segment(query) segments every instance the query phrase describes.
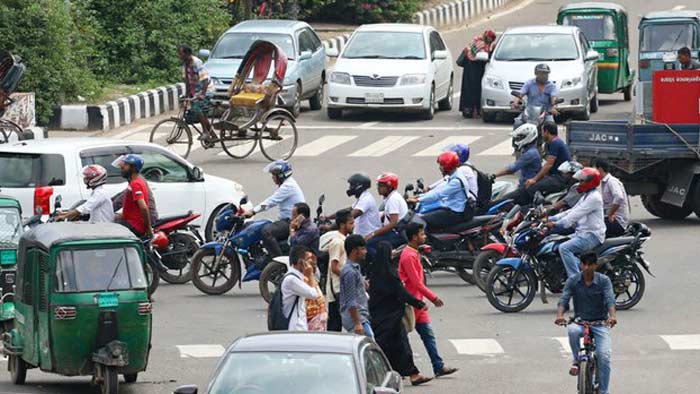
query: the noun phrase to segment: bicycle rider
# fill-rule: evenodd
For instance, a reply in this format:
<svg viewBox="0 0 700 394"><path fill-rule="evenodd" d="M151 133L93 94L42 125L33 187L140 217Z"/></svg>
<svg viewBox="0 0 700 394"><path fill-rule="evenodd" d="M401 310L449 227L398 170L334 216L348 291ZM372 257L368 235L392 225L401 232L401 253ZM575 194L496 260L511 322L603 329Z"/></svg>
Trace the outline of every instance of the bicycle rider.
<svg viewBox="0 0 700 394"><path fill-rule="evenodd" d="M193 55L192 49L189 45L183 44L177 45L177 53L180 60L183 64L183 76L186 90L185 97L190 98L191 102L190 110L196 115L203 128L203 133L198 137L206 142L208 142L217 138L213 131L205 112L207 107L211 106L211 100L213 85L201 59Z"/></svg>
<svg viewBox="0 0 700 394"><path fill-rule="evenodd" d="M596 355L598 362L598 374L599 394L609 394L608 390L611 371L611 339L609 330L617 324L615 298L611 281L606 275L596 272L599 266L596 253L587 253L581 256L582 271L568 279L565 284L563 292L558 304L558 309L555 324L562 325L567 323L564 313L569 309L569 303L572 296L574 304L574 318L589 322L604 321L606 325L591 325L590 329L596 343ZM580 346L580 339L583 335L583 325L573 323L568 325L568 333L569 341L573 355L573 364L568 374L576 377L579 373L578 357Z"/></svg>

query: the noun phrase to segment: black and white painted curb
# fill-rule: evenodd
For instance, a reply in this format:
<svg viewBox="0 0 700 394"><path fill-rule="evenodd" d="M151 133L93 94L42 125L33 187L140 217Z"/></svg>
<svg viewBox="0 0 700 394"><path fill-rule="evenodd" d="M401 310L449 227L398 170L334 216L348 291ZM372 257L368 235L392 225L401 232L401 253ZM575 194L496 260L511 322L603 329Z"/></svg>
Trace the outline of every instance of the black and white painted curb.
<svg viewBox="0 0 700 394"><path fill-rule="evenodd" d="M458 0L450 3L436 6L418 13L414 14L414 23L425 25L431 25L435 27L454 25L468 20L485 13L493 11L504 6L512 0Z"/></svg>
<svg viewBox="0 0 700 394"><path fill-rule="evenodd" d="M103 105L65 105L54 108L54 112L49 124L49 129L104 131L127 125L138 119L152 117L179 108L179 96L184 94L184 84L178 84L157 88L108 102Z"/></svg>

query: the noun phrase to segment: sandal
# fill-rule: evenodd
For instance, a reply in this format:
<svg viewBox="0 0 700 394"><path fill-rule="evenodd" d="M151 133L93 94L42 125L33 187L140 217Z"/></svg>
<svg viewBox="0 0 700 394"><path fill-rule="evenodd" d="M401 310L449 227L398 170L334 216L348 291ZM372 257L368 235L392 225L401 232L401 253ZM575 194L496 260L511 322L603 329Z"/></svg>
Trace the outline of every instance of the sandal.
<svg viewBox="0 0 700 394"><path fill-rule="evenodd" d="M440 377L450 375L458 371L458 369L456 368L452 368L444 367L440 372L435 374L436 377Z"/></svg>
<svg viewBox="0 0 700 394"><path fill-rule="evenodd" d="M434 379L432 378L421 376L418 377L418 378L414 380L412 379L410 380L412 386L417 386L428 382Z"/></svg>
<svg viewBox="0 0 700 394"><path fill-rule="evenodd" d="M578 376L579 372L579 365L577 364L572 364L572 366L569 371L569 375L574 376Z"/></svg>

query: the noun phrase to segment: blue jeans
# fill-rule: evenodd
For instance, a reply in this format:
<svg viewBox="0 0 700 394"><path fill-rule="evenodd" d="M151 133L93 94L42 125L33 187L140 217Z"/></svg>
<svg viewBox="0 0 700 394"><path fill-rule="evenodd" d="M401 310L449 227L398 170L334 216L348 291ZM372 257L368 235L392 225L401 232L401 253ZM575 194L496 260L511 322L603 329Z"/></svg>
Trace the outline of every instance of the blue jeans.
<svg viewBox="0 0 700 394"><path fill-rule="evenodd" d="M608 394L608 390L611 372L611 338L609 334L609 328L605 326L592 326L591 331L594 337L596 346L596 355L598 363L599 394ZM570 345L572 350L574 363L578 363L578 356L580 348L580 339L583 335L583 326L576 324L570 324L568 327L568 333Z"/></svg>
<svg viewBox="0 0 700 394"><path fill-rule="evenodd" d="M427 352L430 358L434 373L436 374L443 371L444 367L444 363L438 352L436 339L431 326L430 323L416 323L415 328L418 333L419 334Z"/></svg>
<svg viewBox="0 0 700 394"><path fill-rule="evenodd" d="M559 253L565 267L568 279L580 272L580 260L576 255L592 250L601 244L597 237L592 233L585 233L580 235L576 235L560 245L559 246Z"/></svg>
<svg viewBox="0 0 700 394"><path fill-rule="evenodd" d="M366 321L362 323L362 324L364 331L365 336L369 337L370 338L374 338L374 334L369 321Z"/></svg>

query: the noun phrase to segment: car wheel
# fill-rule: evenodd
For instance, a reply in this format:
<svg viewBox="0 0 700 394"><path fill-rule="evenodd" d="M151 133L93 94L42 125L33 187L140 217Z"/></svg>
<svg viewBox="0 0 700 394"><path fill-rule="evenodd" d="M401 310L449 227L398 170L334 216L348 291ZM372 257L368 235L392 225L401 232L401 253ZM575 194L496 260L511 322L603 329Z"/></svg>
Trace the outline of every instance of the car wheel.
<svg viewBox="0 0 700 394"><path fill-rule="evenodd" d="M322 78L321 83L321 84L316 93L309 99L310 109L316 111L316 110L320 110L322 107L323 102L324 98L324 88L325 82Z"/></svg>
<svg viewBox="0 0 700 394"><path fill-rule="evenodd" d="M209 217L205 226L204 237L206 242L211 242L216 239L217 232L215 228L215 220L228 205L229 204L222 204L214 209Z"/></svg>
<svg viewBox="0 0 700 394"><path fill-rule="evenodd" d="M327 108L327 115L329 119L339 119L342 117L343 111L342 109L338 108Z"/></svg>
<svg viewBox="0 0 700 394"><path fill-rule="evenodd" d="M288 108L289 110L295 118L298 118L301 112L301 91L302 87L300 82L297 82L296 87L295 93L292 105Z"/></svg>
<svg viewBox="0 0 700 394"><path fill-rule="evenodd" d="M597 92L592 99L590 105L590 112L593 113L597 113L599 108L599 100Z"/></svg>
<svg viewBox="0 0 700 394"><path fill-rule="evenodd" d="M632 97L632 89L633 85L630 83L629 85L624 88L623 93L624 97L624 101L631 101Z"/></svg>
<svg viewBox="0 0 700 394"><path fill-rule="evenodd" d="M453 76L451 76L450 79L449 86L447 94L447 96L439 102L439 109L442 111L450 111L453 107L453 95L454 97L453 88Z"/></svg>
<svg viewBox="0 0 700 394"><path fill-rule="evenodd" d="M577 120L586 121L590 120L591 112L591 101L589 100L585 107L583 111L578 113L577 116Z"/></svg>
<svg viewBox="0 0 700 394"><path fill-rule="evenodd" d="M432 85L430 95L429 104L429 108L423 112L422 117L425 120L431 120L434 118L435 112L436 103L435 102L435 87L436 86Z"/></svg>

